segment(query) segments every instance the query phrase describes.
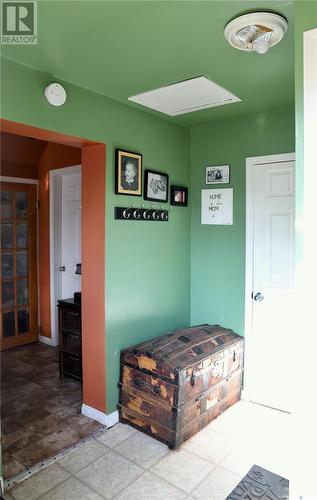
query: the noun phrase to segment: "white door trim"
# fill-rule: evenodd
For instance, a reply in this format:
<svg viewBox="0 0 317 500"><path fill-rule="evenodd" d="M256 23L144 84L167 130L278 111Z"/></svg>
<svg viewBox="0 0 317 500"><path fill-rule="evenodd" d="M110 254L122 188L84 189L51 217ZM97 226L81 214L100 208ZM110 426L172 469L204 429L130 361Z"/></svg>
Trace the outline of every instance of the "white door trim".
<svg viewBox="0 0 317 500"><path fill-rule="evenodd" d="M35 179L23 178L7 176L0 176L0 182L21 183L19 184L36 184L38 187L39 183L39 180Z"/></svg>
<svg viewBox="0 0 317 500"><path fill-rule="evenodd" d="M303 232L303 265L299 273L299 278L300 282L303 286L302 291L305 291L305 310L307 325L311 325L316 324L315 287L317 276L316 254L317 248L316 215L316 189L317 177L316 162L317 158L316 147L317 105L317 68L316 64L317 50L317 28L304 33L304 132L304 171L303 175L304 181L303 206L302 220L297 221L299 226L299 230Z"/></svg>
<svg viewBox="0 0 317 500"><path fill-rule="evenodd" d="M60 197L60 191L57 184L58 178L70 173L81 172L81 165L77 165L53 170L49 170L49 214L50 236L50 296L51 328L51 339L46 338L46 342L54 346L58 346L58 334L57 311L56 305L57 305L57 288L55 276L55 272L57 257L55 248L56 242L56 234L60 233L60 224L59 209L61 200Z"/></svg>
<svg viewBox="0 0 317 500"><path fill-rule="evenodd" d="M242 399L250 401L252 397L251 390L249 367L248 359L252 359L252 312L253 310L251 296L253 288L254 247L253 249L254 231L254 193L253 189L254 183L254 167L257 165L264 165L284 162L295 161L295 153L288 153L284 154L278 154L246 158L246 236L245 259L245 336L245 360L244 387L242 393Z"/></svg>
<svg viewBox="0 0 317 500"><path fill-rule="evenodd" d="M317 28L303 32L303 132L303 151L298 149L302 170L298 173L303 184L302 205L296 219L296 228L302 243L302 254L298 255L298 261L296 267L296 297L301 313L297 315L296 328L305 333L306 355L297 357L297 373L304 373L307 383L303 384L300 377L295 377L294 391L297 396L296 403L294 432L295 440L293 446L298 458L294 480L290 484L290 498L300 498L308 500L317 498L317 486L315 481L317 457L317 437L316 430L317 408L317 400L315 395L316 385L316 359L317 339L316 334L317 324L316 309L317 305L316 294L317 270L316 189L317 178L316 161L317 161L316 144L317 117Z"/></svg>

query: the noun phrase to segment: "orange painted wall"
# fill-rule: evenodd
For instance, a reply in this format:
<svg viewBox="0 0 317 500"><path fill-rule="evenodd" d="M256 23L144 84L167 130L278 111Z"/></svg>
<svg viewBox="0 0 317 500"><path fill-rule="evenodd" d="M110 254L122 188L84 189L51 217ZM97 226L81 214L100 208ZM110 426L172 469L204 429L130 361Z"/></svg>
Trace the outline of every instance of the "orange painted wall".
<svg viewBox="0 0 317 500"><path fill-rule="evenodd" d="M6 176L23 178L32 179L38 179L38 165L26 165L19 163L15 163L11 162L1 161L1 175Z"/></svg>
<svg viewBox="0 0 317 500"><path fill-rule="evenodd" d="M97 409L102 412L106 412L106 404L104 396L106 392L105 381L105 197L106 181L105 177L106 171L106 149L104 145L96 145L82 148L82 257L82 317L83 367L83 376L84 380L83 391L83 400L85 404Z"/></svg>
<svg viewBox="0 0 317 500"><path fill-rule="evenodd" d="M39 202L40 206L39 213L39 278L40 300L40 317L41 335L51 338L51 317L50 294L50 252L49 229L49 171L54 169L63 168L69 166L81 164L81 149L59 144L52 143L48 143L46 148L39 163Z"/></svg>
<svg viewBox="0 0 317 500"><path fill-rule="evenodd" d="M38 179L38 167L39 161L47 145L47 142L42 140L35 140L29 137L17 135L13 133L1 132L0 136L1 146L1 175L7 176Z"/></svg>
<svg viewBox="0 0 317 500"><path fill-rule="evenodd" d="M50 269L49 246L49 187L48 183L49 171L53 169L61 168L81 163L81 148L34 139L28 137L16 135L12 133L1 132L1 175L5 176L26 178L39 179L39 201L40 205L39 214L39 299L41 335L51 338L50 313Z"/></svg>

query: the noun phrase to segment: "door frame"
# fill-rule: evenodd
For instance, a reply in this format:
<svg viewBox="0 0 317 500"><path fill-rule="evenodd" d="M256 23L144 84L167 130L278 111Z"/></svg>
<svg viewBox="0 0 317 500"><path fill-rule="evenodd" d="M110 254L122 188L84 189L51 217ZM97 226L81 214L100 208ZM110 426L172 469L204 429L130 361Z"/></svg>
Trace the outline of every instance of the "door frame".
<svg viewBox="0 0 317 500"><path fill-rule="evenodd" d="M59 261L59 255L58 248L56 244L61 231L61 215L60 211L61 201L61 185L59 181L63 175L72 173L81 172L81 164L52 170L49 171L49 184L50 188L49 193L49 228L50 242L49 246L50 260L50 294L51 316L51 339L46 338L45 342L53 346L57 346L59 344L58 331L58 321L57 300L59 299L58 295L58 281L56 278L56 272L57 264Z"/></svg>
<svg viewBox="0 0 317 500"><path fill-rule="evenodd" d="M251 296L253 289L254 253L254 248L253 244L254 238L254 170L255 166L262 165L293 161L295 162L295 153L287 153L283 154L278 154L250 157L246 157L246 223L245 268L245 325L244 329L245 347L245 357L244 386L242 392L242 399L250 402L252 398L251 389L252 385L250 381L252 376L249 360L251 360L253 354L252 350L253 330L253 303Z"/></svg>
<svg viewBox="0 0 317 500"><path fill-rule="evenodd" d="M298 111L303 110L303 116L298 112L297 121L297 155L298 159L297 172L301 197L298 204L298 211L296 219L297 229L297 250L296 277L297 295L296 299L302 312L297 317L296 327L305 333L305 341L307 348L304 356L298 356L296 372L305 374L305 379L308 383L303 384L301 376L294 379L294 390L296 395L295 422L294 430L295 434L294 446L300 461L304 456L303 466L294 477L291 493L293 498L300 498L308 500L317 496L317 488L315 479L317 439L316 430L317 408L317 400L314 394L316 387L316 358L317 340L316 336L317 320L316 314L317 248L316 207L316 185L317 181L316 156L317 101L316 97L317 79L317 67L315 62L317 57L317 28L302 32L302 44L303 65L298 69L302 70L303 95L299 94Z"/></svg>

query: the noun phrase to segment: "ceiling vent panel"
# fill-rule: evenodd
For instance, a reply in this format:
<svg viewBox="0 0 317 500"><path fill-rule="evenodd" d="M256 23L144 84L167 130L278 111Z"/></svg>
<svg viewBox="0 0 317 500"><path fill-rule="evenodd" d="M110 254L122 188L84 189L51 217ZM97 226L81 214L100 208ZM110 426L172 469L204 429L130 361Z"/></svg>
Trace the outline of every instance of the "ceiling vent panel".
<svg viewBox="0 0 317 500"><path fill-rule="evenodd" d="M241 99L203 76L176 83L127 98L131 101L171 116L175 116L200 110L241 101Z"/></svg>

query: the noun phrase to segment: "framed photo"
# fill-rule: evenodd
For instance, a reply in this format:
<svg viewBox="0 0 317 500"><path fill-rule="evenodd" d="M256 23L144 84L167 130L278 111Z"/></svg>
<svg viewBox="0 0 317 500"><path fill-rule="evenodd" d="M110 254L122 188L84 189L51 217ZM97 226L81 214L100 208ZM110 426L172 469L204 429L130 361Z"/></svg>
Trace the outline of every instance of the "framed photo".
<svg viewBox="0 0 317 500"><path fill-rule="evenodd" d="M168 175L164 173L159 172L150 170L145 170L144 185L144 199L153 201L168 202Z"/></svg>
<svg viewBox="0 0 317 500"><path fill-rule="evenodd" d="M141 196L142 194L142 155L140 154L116 149L116 164L115 187L115 193L128 195Z"/></svg>
<svg viewBox="0 0 317 500"><path fill-rule="evenodd" d="M180 206L187 206L188 204L188 188L179 186L176 186L172 185L171 188L171 205Z"/></svg>
<svg viewBox="0 0 317 500"><path fill-rule="evenodd" d="M206 169L206 184L225 184L230 182L230 167L229 165L226 165L222 166L207 166Z"/></svg>

